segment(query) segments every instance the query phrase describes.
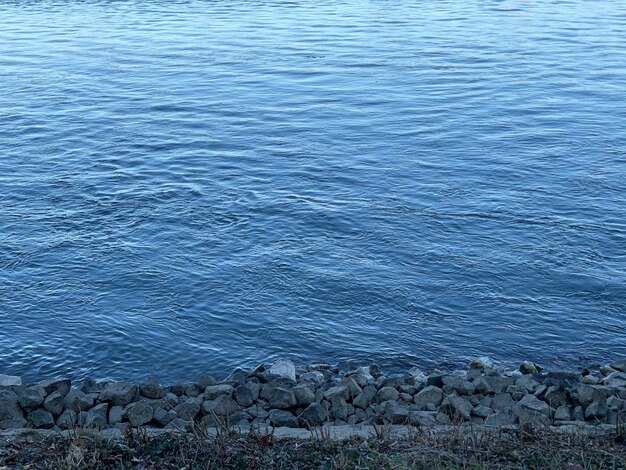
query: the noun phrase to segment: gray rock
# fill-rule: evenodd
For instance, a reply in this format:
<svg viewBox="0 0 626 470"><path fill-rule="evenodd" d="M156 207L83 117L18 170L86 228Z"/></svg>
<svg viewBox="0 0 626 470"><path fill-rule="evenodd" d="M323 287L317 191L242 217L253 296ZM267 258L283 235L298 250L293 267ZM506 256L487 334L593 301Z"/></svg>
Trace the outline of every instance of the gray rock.
<svg viewBox="0 0 626 470"><path fill-rule="evenodd" d="M619 388L626 387L626 373L617 371L610 374L603 379L602 383L606 386Z"/></svg>
<svg viewBox="0 0 626 470"><path fill-rule="evenodd" d="M4 387L21 386L22 384L22 379L18 376L13 376L2 374L0 374L0 387Z"/></svg>
<svg viewBox="0 0 626 470"><path fill-rule="evenodd" d="M414 378L415 383L425 383L427 379L427 375L416 366L414 366L409 370L409 374Z"/></svg>
<svg viewBox="0 0 626 470"><path fill-rule="evenodd" d="M201 375L198 380L198 384L200 389L204 392L206 388L210 386L214 386L216 383L215 379L212 376L208 375Z"/></svg>
<svg viewBox="0 0 626 470"><path fill-rule="evenodd" d="M442 410L451 418L456 421L463 420L469 420L471 416L471 412L473 408L470 402L466 399L457 395L448 395L443 401L441 405Z"/></svg>
<svg viewBox="0 0 626 470"><path fill-rule="evenodd" d="M470 415L485 418L492 414L493 410L490 408L486 406L482 405L478 405L473 408Z"/></svg>
<svg viewBox="0 0 626 470"><path fill-rule="evenodd" d="M572 393L575 399L584 407L589 406L592 402L608 398L612 393L612 389L607 387L594 385L581 384L575 389L573 389Z"/></svg>
<svg viewBox="0 0 626 470"><path fill-rule="evenodd" d="M153 418L155 422L162 426L165 426L174 419L178 417L177 413L173 410L166 410L162 408L154 409L154 416Z"/></svg>
<svg viewBox="0 0 626 470"><path fill-rule="evenodd" d="M354 406L362 409L366 409L371 403L371 397L369 393L363 392L362 392L353 400L353 404Z"/></svg>
<svg viewBox="0 0 626 470"><path fill-rule="evenodd" d="M326 421L328 415L326 410L321 404L317 403L311 403L298 417L298 421L301 427L319 426L323 425Z"/></svg>
<svg viewBox="0 0 626 470"><path fill-rule="evenodd" d="M620 359L615 361L610 364L611 368L626 373L626 358L624 359Z"/></svg>
<svg viewBox="0 0 626 470"><path fill-rule="evenodd" d="M324 381L325 377L323 373L319 371L312 371L302 374L299 378L299 382L308 383L320 383Z"/></svg>
<svg viewBox="0 0 626 470"><path fill-rule="evenodd" d="M608 409L607 398L602 398L596 400L589 404L585 410L585 418L589 420L601 420L606 416Z"/></svg>
<svg viewBox="0 0 626 470"><path fill-rule="evenodd" d="M352 399L362 392L362 387L351 377L343 379L340 385L347 387L348 391L348 398L345 399L349 400Z"/></svg>
<svg viewBox="0 0 626 470"><path fill-rule="evenodd" d="M220 396L224 396L231 397L234 391L234 389L231 385L225 384L209 386L205 388L204 396L205 400L214 400Z"/></svg>
<svg viewBox="0 0 626 470"><path fill-rule="evenodd" d="M203 410L205 414L212 415L216 415L222 417L230 415L240 410L240 408L236 401L226 395L220 395L214 400L209 401L205 401L203 405Z"/></svg>
<svg viewBox="0 0 626 470"><path fill-rule="evenodd" d="M298 418L291 413L287 411L281 410L272 410L269 414L269 418L271 423L275 426L282 427L286 427L297 428L299 423Z"/></svg>
<svg viewBox="0 0 626 470"><path fill-rule="evenodd" d="M442 380L444 376L440 374L432 374L427 377L426 384L426 386L435 386L441 388L443 387L443 380Z"/></svg>
<svg viewBox="0 0 626 470"><path fill-rule="evenodd" d="M25 428L27 424L27 421L23 418L16 418L14 419L0 420L0 430L11 429L18 429Z"/></svg>
<svg viewBox="0 0 626 470"><path fill-rule="evenodd" d="M546 416L550 416L550 412L551 410L549 405L535 396L530 394L523 397L520 401L516 403L513 409L514 413L519 417L522 410L529 410L540 413Z"/></svg>
<svg viewBox="0 0 626 470"><path fill-rule="evenodd" d="M294 364L289 360L278 360L273 364L269 370L269 374L275 375L287 378L295 382L296 376Z"/></svg>
<svg viewBox="0 0 626 470"><path fill-rule="evenodd" d="M443 425L447 425L451 424L451 420L449 416L446 413L442 412L437 412L435 416L436 422L439 424Z"/></svg>
<svg viewBox="0 0 626 470"><path fill-rule="evenodd" d="M532 374L524 375L516 380L515 385L524 389L531 393L533 393L540 384L536 378Z"/></svg>
<svg viewBox="0 0 626 470"><path fill-rule="evenodd" d="M198 385L194 383L189 383L191 384L187 384L185 390L184 394L188 397L197 397L203 393L203 392Z"/></svg>
<svg viewBox="0 0 626 470"><path fill-rule="evenodd" d="M295 408L297 405L297 401L294 393L289 390L283 388L277 387L279 388L271 388L268 392L268 399L270 408L275 409L286 409Z"/></svg>
<svg viewBox="0 0 626 470"><path fill-rule="evenodd" d="M475 391L475 387L473 383L464 379L464 378L458 376L450 375L452 376L447 376L442 379L444 386L444 390L448 393L456 392L460 395L472 395Z"/></svg>
<svg viewBox="0 0 626 470"><path fill-rule="evenodd" d="M498 426L496 427L512 425L518 420L512 413L513 412L502 410L504 411L498 411L493 414L489 415L485 420L485 425L490 426Z"/></svg>
<svg viewBox="0 0 626 470"><path fill-rule="evenodd" d="M90 396L77 389L73 389L64 397L64 407L72 410L76 412L84 411L88 410L93 407L94 403L94 399Z"/></svg>
<svg viewBox="0 0 626 470"><path fill-rule="evenodd" d="M193 422L191 421L184 420L180 418L175 418L164 427L168 430L173 430L183 432L187 432L192 431L193 427Z"/></svg>
<svg viewBox="0 0 626 470"><path fill-rule="evenodd" d="M163 399L167 405L166 409L170 409L176 407L180 402L180 398L176 395L170 392L164 394Z"/></svg>
<svg viewBox="0 0 626 470"><path fill-rule="evenodd" d="M46 410L52 413L54 417L58 417L62 412L64 408L64 401L65 397L58 392L54 392L48 395L44 401L43 406Z"/></svg>
<svg viewBox="0 0 626 470"><path fill-rule="evenodd" d="M54 392L59 392L62 396L66 396L69 392L71 387L71 381L66 378L55 378L53 379L45 380L39 383L45 390L46 394L50 394Z"/></svg>
<svg viewBox="0 0 626 470"><path fill-rule="evenodd" d="M348 410L346 400L339 396L334 396L330 401L330 406L329 410L331 418L342 420L344 421L347 420L348 414Z"/></svg>
<svg viewBox="0 0 626 470"><path fill-rule="evenodd" d="M122 414L123 418L127 419L132 427L138 427L146 424L150 422L153 418L153 409L145 400L140 400L140 401L132 403L126 406Z"/></svg>
<svg viewBox="0 0 626 470"><path fill-rule="evenodd" d="M18 396L14 392L7 390L0 390L0 421L11 420L16 420L23 419L24 415L22 410L19 405L18 400Z"/></svg>
<svg viewBox="0 0 626 470"><path fill-rule="evenodd" d="M142 396L153 399L160 399L163 395L162 387L155 378L151 378L147 380L147 381L140 385L139 389Z"/></svg>
<svg viewBox="0 0 626 470"><path fill-rule="evenodd" d="M40 386L31 386L21 391L18 397L18 401L21 407L26 410L34 410L42 405L46 396L46 393L44 388Z"/></svg>
<svg viewBox="0 0 626 470"><path fill-rule="evenodd" d="M557 408L568 403L567 392L563 390L556 386L552 386L548 388L543 397L543 400L547 402L552 408Z"/></svg>
<svg viewBox="0 0 626 470"><path fill-rule="evenodd" d="M234 391L234 397L237 402L240 406L247 407L251 406L254 402L252 390L245 385L242 385L237 387Z"/></svg>
<svg viewBox="0 0 626 470"><path fill-rule="evenodd" d="M201 409L202 404L200 399L195 398L188 398L187 400L181 403L174 408L177 414L178 418L185 421L193 421L199 413Z"/></svg>
<svg viewBox="0 0 626 470"><path fill-rule="evenodd" d="M114 406L110 408L108 421L110 425L114 425L122 421L124 410L124 408L120 406Z"/></svg>
<svg viewBox="0 0 626 470"><path fill-rule="evenodd" d="M84 422L85 427L90 427L100 429L106 428L107 424L107 419L108 403L102 403L91 408L86 414L85 423Z"/></svg>
<svg viewBox="0 0 626 470"><path fill-rule="evenodd" d="M70 409L65 409L57 419L57 425L62 429L72 429L76 426L77 420L77 416L76 412Z"/></svg>
<svg viewBox="0 0 626 470"><path fill-rule="evenodd" d="M625 405L626 401L623 399L619 398L615 396L612 396L607 399L607 404L610 409L616 410L620 410L625 409Z"/></svg>
<svg viewBox="0 0 626 470"><path fill-rule="evenodd" d="M409 424L409 411L408 407L394 402L387 402L385 408L385 417L387 421L391 422L391 424Z"/></svg>
<svg viewBox="0 0 626 470"><path fill-rule="evenodd" d="M585 411L584 407L580 406L576 406L572 412L572 420L575 421L585 421Z"/></svg>
<svg viewBox="0 0 626 470"><path fill-rule="evenodd" d="M49 429L53 427L55 423L53 415L49 412L43 409L37 409L37 410L30 412L27 416L28 423L33 427L37 429Z"/></svg>
<svg viewBox="0 0 626 470"><path fill-rule="evenodd" d="M340 397L346 400L350 397L349 391L347 387L343 385L339 385L330 388L324 392L324 396L327 400L331 400L331 399L336 397Z"/></svg>
<svg viewBox="0 0 626 470"><path fill-rule="evenodd" d="M295 387L290 390L296 398L297 406L304 408L315 402L315 395L313 391L309 386L305 385L300 385Z"/></svg>
<svg viewBox="0 0 626 470"><path fill-rule="evenodd" d="M437 424L436 418L437 412L423 411L409 411L409 424L416 426L432 426Z"/></svg>
<svg viewBox="0 0 626 470"><path fill-rule="evenodd" d="M99 400L103 402L108 402L114 406L126 406L136 399L139 391L138 386L123 382L112 382L107 384L105 388L100 393Z"/></svg>
<svg viewBox="0 0 626 470"><path fill-rule="evenodd" d="M541 371L541 368L535 364L531 362L527 361L524 361L520 366L519 370L524 374L536 374Z"/></svg>
<svg viewBox="0 0 626 470"><path fill-rule="evenodd" d="M380 403L391 400L396 401L399 399L399 391L392 387L387 386L381 388L376 395L376 399L378 403Z"/></svg>
<svg viewBox="0 0 626 470"><path fill-rule="evenodd" d="M571 414L568 406L564 405L560 405L556 410L555 412L555 416L554 417L556 421L570 421L571 419Z"/></svg>
<svg viewBox="0 0 626 470"><path fill-rule="evenodd" d="M426 408L427 404L432 403L436 408L442 403L443 399L443 392L440 388L433 386L428 386L416 394L413 401L417 405L422 409Z"/></svg>

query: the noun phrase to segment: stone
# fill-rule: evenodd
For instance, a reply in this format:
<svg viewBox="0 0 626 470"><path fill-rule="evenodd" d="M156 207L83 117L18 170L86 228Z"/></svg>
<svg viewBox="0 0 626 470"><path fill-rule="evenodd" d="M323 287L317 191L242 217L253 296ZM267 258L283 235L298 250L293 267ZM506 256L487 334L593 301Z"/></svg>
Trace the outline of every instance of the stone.
<svg viewBox="0 0 626 470"><path fill-rule="evenodd" d="M205 388L204 396L205 400L214 400L220 396L224 396L231 397L234 391L234 389L231 385L225 384L209 386Z"/></svg>
<svg viewBox="0 0 626 470"><path fill-rule="evenodd" d="M237 412L240 408L236 401L226 395L219 395L216 399L209 401L205 401L203 405L203 410L205 414L212 415L214 414L220 417L227 416Z"/></svg>
<svg viewBox="0 0 626 470"><path fill-rule="evenodd" d="M430 374L427 378L425 385L428 386L435 386L441 388L443 387L443 380L442 380L444 376L441 374Z"/></svg>
<svg viewBox="0 0 626 470"><path fill-rule="evenodd" d="M350 397L348 387L341 385L338 386L335 386L330 388L324 392L324 397L328 400L336 397L340 397L346 400Z"/></svg>
<svg viewBox="0 0 626 470"><path fill-rule="evenodd" d="M612 396L607 399L607 404L610 409L616 410L620 410L625 409L625 405L626 401L623 399L619 398L615 396Z"/></svg>
<svg viewBox="0 0 626 470"><path fill-rule="evenodd" d="M34 428L39 429L48 429L52 428L55 424L54 417L50 412L40 408L34 411L30 412L27 416L28 423Z"/></svg>
<svg viewBox="0 0 626 470"><path fill-rule="evenodd" d="M437 424L436 417L437 413L428 411L409 411L409 424L415 426L432 426Z"/></svg>
<svg viewBox="0 0 626 470"><path fill-rule="evenodd" d="M18 401L21 407L26 410L32 410L37 408L41 406L45 400L46 394L45 389L40 386L31 386L21 391L18 397Z"/></svg>
<svg viewBox="0 0 626 470"><path fill-rule="evenodd" d="M571 414L568 406L565 405L561 405L556 409L554 417L556 421L570 421L571 419Z"/></svg>
<svg viewBox="0 0 626 470"><path fill-rule="evenodd" d="M11 429L18 429L25 428L27 424L27 421L23 418L14 418L16 419L12 419L2 420L0 422L0 430Z"/></svg>
<svg viewBox="0 0 626 470"><path fill-rule="evenodd" d="M427 379L427 375L416 366L414 366L409 370L409 374L414 378L415 383L425 383Z"/></svg>
<svg viewBox="0 0 626 470"><path fill-rule="evenodd" d="M22 379L18 376L13 376L2 374L0 374L0 387L4 387L21 386L22 384Z"/></svg>
<svg viewBox="0 0 626 470"><path fill-rule="evenodd" d="M371 397L369 393L363 392L362 392L353 400L353 404L354 406L362 409L366 409L371 403Z"/></svg>
<svg viewBox="0 0 626 470"><path fill-rule="evenodd" d="M512 397L510 393L496 393L493 397L490 407L496 411L502 411L511 410L515 404L515 402Z"/></svg>
<svg viewBox="0 0 626 470"><path fill-rule="evenodd" d="M153 409L145 400L140 400L140 401L132 403L126 406L122 414L123 418L127 419L132 427L138 427L146 424L150 422L153 418Z"/></svg>
<svg viewBox="0 0 626 470"><path fill-rule="evenodd" d="M178 431L183 432L187 432L192 431L193 427L193 422L184 420L180 418L175 418L167 424L164 429Z"/></svg>
<svg viewBox="0 0 626 470"><path fill-rule="evenodd" d="M489 415L485 420L485 426L494 426L498 427L512 425L518 420L510 411L498 411L493 414Z"/></svg>
<svg viewBox="0 0 626 470"><path fill-rule="evenodd" d="M483 394L493 394L505 392L509 386L514 384L514 379L510 377L505 377L497 375L492 376L482 376L475 379L473 383L475 387L477 392Z"/></svg>
<svg viewBox="0 0 626 470"><path fill-rule="evenodd" d="M543 400L547 402L552 408L557 408L568 403L567 391L563 390L556 386L552 386L548 388L543 397Z"/></svg>
<svg viewBox="0 0 626 470"><path fill-rule="evenodd" d="M139 391L137 385L133 385L125 382L112 382L107 384L105 388L100 392L99 399L102 402L108 402L114 406L126 406L136 399Z"/></svg>
<svg viewBox="0 0 626 470"><path fill-rule="evenodd" d="M472 360L469 365L469 368L483 371L495 368L493 361L487 356L483 356Z"/></svg>
<svg viewBox="0 0 626 470"><path fill-rule="evenodd" d="M304 408L315 402L315 395L312 389L305 385L300 385L295 387L290 390L294 395L296 399L297 406Z"/></svg>
<svg viewBox="0 0 626 470"><path fill-rule="evenodd" d="M478 405L473 408L470 415L485 418L492 414L493 410L490 408L486 406L482 405Z"/></svg>
<svg viewBox="0 0 626 470"><path fill-rule="evenodd" d="M198 380L198 384L200 389L204 392L206 388L210 386L214 386L216 383L215 379L212 376L208 375L201 375Z"/></svg>
<svg viewBox="0 0 626 470"><path fill-rule="evenodd" d="M269 369L269 374L275 375L287 378L295 382L296 378L295 367L291 360L277 360Z"/></svg>
<svg viewBox="0 0 626 470"><path fill-rule="evenodd" d="M572 420L575 421L584 421L585 419L585 411L584 407L580 406L576 406L572 412Z"/></svg>
<svg viewBox="0 0 626 470"><path fill-rule="evenodd" d="M461 377L452 375L451 376L447 376L442 379L444 385L443 389L448 393L456 392L460 395L472 395L475 391L475 387L473 383Z"/></svg>
<svg viewBox="0 0 626 470"><path fill-rule="evenodd" d="M608 410L608 406L606 398L601 398L596 400L589 404L585 410L585 419L590 420L602 420L606 415Z"/></svg>
<svg viewBox="0 0 626 470"><path fill-rule="evenodd" d="M603 379L602 383L606 386L620 388L626 387L626 373L617 371L610 374Z"/></svg>
<svg viewBox="0 0 626 470"><path fill-rule="evenodd" d="M0 390L0 421L11 420L18 420L24 418L24 414L22 410L19 405L18 396L14 392L7 390Z"/></svg>
<svg viewBox="0 0 626 470"><path fill-rule="evenodd" d="M44 409L52 413L54 417L58 417L62 412L64 408L64 401L65 397L58 392L54 392L49 395L45 398L43 405Z"/></svg>
<svg viewBox="0 0 626 470"><path fill-rule="evenodd" d="M319 403L312 403L298 416L298 421L301 427L321 426L326 422L328 414L325 408Z"/></svg>
<svg viewBox="0 0 626 470"><path fill-rule="evenodd" d="M575 399L579 402L581 406L586 407L590 405L594 401L608 398L612 393L612 389L604 386L581 384L577 388L573 389L572 393Z"/></svg>
<svg viewBox="0 0 626 470"><path fill-rule="evenodd" d="M611 368L612 368L621 372L625 372L626 374L626 358L622 359L620 359L615 361L610 364Z"/></svg>
<svg viewBox="0 0 626 470"><path fill-rule="evenodd" d="M410 412L407 406L401 405L394 402L387 402L385 409L385 418L392 424L405 424L409 423L409 416Z"/></svg>
<svg viewBox="0 0 626 470"><path fill-rule="evenodd" d="M295 408L297 405L297 401L294 393L289 390L283 388L277 387L279 388L272 388L268 391L268 395L269 407L273 409L286 409Z"/></svg>
<svg viewBox="0 0 626 470"><path fill-rule="evenodd" d="M533 374L526 374L516 380L515 385L522 388L531 393L533 393L540 384Z"/></svg>
<svg viewBox="0 0 626 470"><path fill-rule="evenodd" d="M435 416L436 422L439 424L443 425L447 425L451 424L451 420L449 416L446 413L442 412L437 412Z"/></svg>
<svg viewBox="0 0 626 470"><path fill-rule="evenodd" d="M443 399L443 392L440 388L433 386L428 386L416 394L413 400L416 405L420 406L421 409L425 409L428 403L432 403L436 408L442 403Z"/></svg>
<svg viewBox="0 0 626 470"><path fill-rule="evenodd" d="M248 373L240 368L236 368L222 383L228 383L232 385L236 388L237 386L245 384L246 381L249 375Z"/></svg>
<svg viewBox="0 0 626 470"><path fill-rule="evenodd" d="M402 376L393 376L395 377L391 377L385 378L383 379L381 384L380 387L390 387L395 389L398 390L401 386L406 384L406 378Z"/></svg>
<svg viewBox="0 0 626 470"><path fill-rule="evenodd" d="M45 380L40 382L39 385L45 389L46 394L50 394L54 392L59 392L62 396L66 396L69 392L71 387L71 381L66 378L55 378L53 379Z"/></svg>
<svg viewBox="0 0 626 470"><path fill-rule="evenodd" d="M99 429L104 429L107 425L107 421L108 403L104 403L97 405L87 411L84 426Z"/></svg>
<svg viewBox="0 0 626 470"><path fill-rule="evenodd" d="M176 395L170 392L164 394L163 399L169 408L173 408L179 404L180 402L180 398Z"/></svg>
<svg viewBox="0 0 626 470"><path fill-rule="evenodd" d="M348 391L348 398L343 397L348 400L352 399L362 392L362 388L352 377L344 379L341 383L341 385L346 387Z"/></svg>
<svg viewBox="0 0 626 470"><path fill-rule="evenodd" d="M451 418L456 421L462 420L470 420L471 412L473 408L470 402L466 399L458 395L448 395L443 401L441 405L442 410Z"/></svg>
<svg viewBox="0 0 626 470"><path fill-rule="evenodd" d="M57 419L57 425L62 429L72 429L76 426L77 420L77 413L73 410L69 409L65 409Z"/></svg>
<svg viewBox="0 0 626 470"><path fill-rule="evenodd" d="M253 394L251 389L245 385L239 385L234 391L234 397L237 402L240 406L247 407L252 405L254 401Z"/></svg>
<svg viewBox="0 0 626 470"><path fill-rule="evenodd" d="M376 396L376 402L381 403L390 400L398 401L399 397L399 391L392 387L387 386L381 388L378 392Z"/></svg>
<svg viewBox="0 0 626 470"><path fill-rule="evenodd" d="M64 398L64 407L72 410L77 413L81 411L85 411L93 407L94 403L94 399L90 396L77 389L72 389Z"/></svg>
<svg viewBox="0 0 626 470"><path fill-rule="evenodd" d="M110 408L108 421L110 425L114 425L117 423L121 422L123 418L124 408L125 407L118 406L114 406Z"/></svg>
<svg viewBox="0 0 626 470"><path fill-rule="evenodd" d="M187 400L181 403L174 408L179 418L185 421L193 421L199 413L201 409L202 405L201 399L193 398L188 398Z"/></svg>
<svg viewBox="0 0 626 470"><path fill-rule="evenodd" d="M325 379L324 375L322 372L318 371L313 371L302 374L299 378L299 382L322 383Z"/></svg>
<svg viewBox="0 0 626 470"><path fill-rule="evenodd" d="M536 374L541 371L541 368L532 362L526 361L521 364L519 369L522 373L523 374Z"/></svg>
<svg viewBox="0 0 626 470"><path fill-rule="evenodd" d="M337 419L345 421L347 419L348 413L347 403L346 400L339 396L334 396L330 401L330 406L329 410L331 418Z"/></svg>
<svg viewBox="0 0 626 470"><path fill-rule="evenodd" d="M272 410L269 414L269 419L272 425L280 427L284 427L297 428L299 423L298 418L291 413L287 411L283 410Z"/></svg>
<svg viewBox="0 0 626 470"><path fill-rule="evenodd" d="M193 383L190 383L186 385L184 394L188 397L197 397L203 393L203 392L197 384Z"/></svg>
<svg viewBox="0 0 626 470"><path fill-rule="evenodd" d="M163 395L162 387L155 378L151 378L139 386L140 394L145 397L153 399L160 399Z"/></svg>
<svg viewBox="0 0 626 470"><path fill-rule="evenodd" d="M524 397L518 402L515 405L513 409L514 413L519 416L521 410L529 410L537 412L542 414L546 416L550 416L550 406L546 403L535 396L529 394Z"/></svg>
<svg viewBox="0 0 626 470"><path fill-rule="evenodd" d="M166 410L162 408L158 408L154 410L154 416L153 418L155 422L162 426L165 426L174 419L177 418L177 413L173 410Z"/></svg>

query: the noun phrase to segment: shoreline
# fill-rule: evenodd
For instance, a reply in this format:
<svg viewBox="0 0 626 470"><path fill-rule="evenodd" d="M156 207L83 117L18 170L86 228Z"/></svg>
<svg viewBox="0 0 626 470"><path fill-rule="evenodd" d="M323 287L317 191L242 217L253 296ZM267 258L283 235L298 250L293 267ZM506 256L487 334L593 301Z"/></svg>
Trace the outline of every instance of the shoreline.
<svg viewBox="0 0 626 470"><path fill-rule="evenodd" d="M414 366L404 374L387 375L375 364L343 372L323 363L296 368L290 360L280 360L268 367L262 365L247 371L238 369L221 381L204 374L195 381L163 385L152 379L139 383L89 380L74 384L67 378L54 378L31 384L23 384L20 378L0 374L0 430L40 429L59 432L78 429L115 430L122 432L135 428L191 433L209 429L236 429L241 431L273 428L311 429L329 426L344 427L395 425L434 429L441 426L470 425L492 428L516 426L576 426L619 425L626 421L626 359L617 360L608 365L573 371L544 370L527 361L516 370L497 370L487 358L472 361L464 370L426 374Z"/></svg>

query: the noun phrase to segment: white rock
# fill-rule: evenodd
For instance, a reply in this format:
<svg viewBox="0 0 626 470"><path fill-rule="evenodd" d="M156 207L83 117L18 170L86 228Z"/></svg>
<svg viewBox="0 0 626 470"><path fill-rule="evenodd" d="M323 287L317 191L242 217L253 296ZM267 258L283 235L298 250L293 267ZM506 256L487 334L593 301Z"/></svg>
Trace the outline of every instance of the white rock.
<svg viewBox="0 0 626 470"><path fill-rule="evenodd" d="M18 386L22 385L22 379L18 376L12 376L1 374L0 375L0 386Z"/></svg>
<svg viewBox="0 0 626 470"><path fill-rule="evenodd" d="M268 372L272 374L288 378L295 381L296 377L295 367L291 360L282 359L275 362L271 367Z"/></svg>
<svg viewBox="0 0 626 470"><path fill-rule="evenodd" d="M427 375L423 372L416 366L414 366L409 370L409 374L414 377L416 383L426 382L427 378Z"/></svg>
<svg viewBox="0 0 626 470"><path fill-rule="evenodd" d="M364 375L367 381L374 380L373 376L370 374L370 370L369 366L364 366L356 369L356 372L361 374Z"/></svg>

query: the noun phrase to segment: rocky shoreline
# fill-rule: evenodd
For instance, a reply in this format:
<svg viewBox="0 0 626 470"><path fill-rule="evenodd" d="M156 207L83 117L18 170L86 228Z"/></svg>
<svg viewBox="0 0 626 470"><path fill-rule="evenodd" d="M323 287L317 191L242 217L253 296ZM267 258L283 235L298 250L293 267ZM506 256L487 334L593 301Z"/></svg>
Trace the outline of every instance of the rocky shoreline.
<svg viewBox="0 0 626 470"><path fill-rule="evenodd" d="M599 424L622 425L626 417L626 360L618 360L606 366L590 367L578 372L546 371L531 363L523 363L518 370L498 371L487 358L473 361L466 370L426 374L415 367L403 375L385 376L375 364L345 372L320 364L297 369L290 360L281 360L268 367L261 365L250 371L237 370L220 382L208 374L200 376L197 381L163 385L152 379L139 384L88 380L75 385L67 378L48 379L35 384L22 384L20 377L0 375L0 430L25 428L63 430L82 428L108 429L153 428L189 432L204 428L232 428L247 429L281 427L309 429L329 425L337 426L390 424L423 427L469 423L477 425L500 427L515 425L558 426L577 424L594 425Z"/></svg>

